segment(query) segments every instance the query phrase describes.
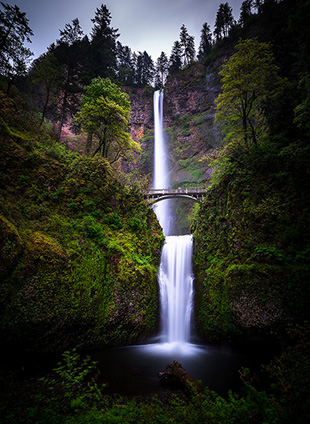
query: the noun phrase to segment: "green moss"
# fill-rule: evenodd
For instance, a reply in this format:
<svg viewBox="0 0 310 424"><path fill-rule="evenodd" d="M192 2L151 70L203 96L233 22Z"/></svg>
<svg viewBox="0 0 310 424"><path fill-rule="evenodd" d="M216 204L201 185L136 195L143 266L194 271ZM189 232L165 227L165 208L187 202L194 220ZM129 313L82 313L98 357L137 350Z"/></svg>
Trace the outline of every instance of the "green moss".
<svg viewBox="0 0 310 424"><path fill-rule="evenodd" d="M306 304L309 300L309 288L305 282L309 280L309 268L302 259L308 247L309 223L309 186L304 184L306 168L301 169L310 152L305 148L303 158L299 155L300 167L298 171L292 164L295 158L284 163L278 161L283 152L266 145L248 156L240 152L237 160L224 156L216 162L211 185L207 190L207 195L194 224L194 258L197 294L196 298L198 326L206 338L227 339L241 336L246 339L251 335L280 335L289 321L298 322L307 318ZM276 170L278 174L285 174L288 178L279 185L273 176Z"/></svg>
<svg viewBox="0 0 310 424"><path fill-rule="evenodd" d="M7 273L11 270L13 266L17 263L19 255L20 255L23 249L23 243L17 230L14 225L7 220L2 216L0 216L0 275L4 276Z"/></svg>
<svg viewBox="0 0 310 424"><path fill-rule="evenodd" d="M108 163L101 157L91 158L68 153L64 148L50 142L37 141L32 143L30 139L15 137L14 142L6 137L1 137L0 165L6 170L2 180L1 196L0 243L2 286L0 301L2 313L0 319L0 331L2 343L20 344L26 349L39 351L62 350L70 346L122 345L141 341L156 331L158 323L158 292L157 275L163 236L155 215L144 201L141 193L136 189L130 189L117 182Z"/></svg>

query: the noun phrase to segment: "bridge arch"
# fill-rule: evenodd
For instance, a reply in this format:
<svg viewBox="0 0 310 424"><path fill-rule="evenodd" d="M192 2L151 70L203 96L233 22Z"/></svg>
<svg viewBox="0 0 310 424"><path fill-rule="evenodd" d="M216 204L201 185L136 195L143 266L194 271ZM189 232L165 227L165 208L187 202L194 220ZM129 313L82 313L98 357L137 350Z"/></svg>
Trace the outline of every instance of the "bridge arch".
<svg viewBox="0 0 310 424"><path fill-rule="evenodd" d="M177 198L185 198L193 201L199 203L202 201L206 193L206 190L201 188L183 188L179 187L178 189L151 189L144 193L144 198L151 204L157 203L162 200Z"/></svg>
<svg viewBox="0 0 310 424"><path fill-rule="evenodd" d="M153 198L150 198L148 199L151 204L154 204L159 202L163 200L179 198L184 198L189 199L197 203L201 203L201 199L189 195L183 194L177 194L173 195L164 195L151 199Z"/></svg>

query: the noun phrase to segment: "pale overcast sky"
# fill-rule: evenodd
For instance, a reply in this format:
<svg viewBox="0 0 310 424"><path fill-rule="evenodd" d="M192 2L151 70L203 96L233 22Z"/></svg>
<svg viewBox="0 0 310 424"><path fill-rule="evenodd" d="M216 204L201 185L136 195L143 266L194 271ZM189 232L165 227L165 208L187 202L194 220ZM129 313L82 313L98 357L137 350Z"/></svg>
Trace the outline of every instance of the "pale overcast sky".
<svg viewBox="0 0 310 424"><path fill-rule="evenodd" d="M109 9L112 19L111 26L119 31L121 35L118 39L123 45L127 45L134 51L146 51L155 62L163 50L169 58L174 41L179 39L180 28L184 23L189 34L195 37L196 50L198 49L202 25L207 22L213 31L216 14L220 4L227 2L223 0L108 0L104 1L94 0L2 0L5 4L17 5L21 11L26 12L30 27L34 33L30 46L35 58L46 51L48 46L59 38L59 30L63 29L66 23L70 23L73 19L78 18L85 35L90 33L92 25L91 19L95 16L95 12L103 3ZM233 15L235 19L239 18L241 4L243 0L229 0L229 4L233 10Z"/></svg>

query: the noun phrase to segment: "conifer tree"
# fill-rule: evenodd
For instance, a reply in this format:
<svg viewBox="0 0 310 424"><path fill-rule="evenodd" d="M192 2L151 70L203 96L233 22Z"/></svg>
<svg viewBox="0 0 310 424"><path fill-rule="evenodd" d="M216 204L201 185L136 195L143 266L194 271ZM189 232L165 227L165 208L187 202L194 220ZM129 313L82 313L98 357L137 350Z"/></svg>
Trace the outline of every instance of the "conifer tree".
<svg viewBox="0 0 310 424"><path fill-rule="evenodd" d="M2 9L0 12L0 74L8 78L8 91L14 77L20 76L26 73L27 65L32 54L29 48L24 47L24 41L32 42L30 36L33 36L33 32L29 26L26 14L20 10L18 6L13 6L0 2Z"/></svg>
<svg viewBox="0 0 310 424"><path fill-rule="evenodd" d="M251 17L252 13L253 0L244 0L241 6L240 13L239 24L242 26L244 26L245 22Z"/></svg>
<svg viewBox="0 0 310 424"><path fill-rule="evenodd" d="M62 67L63 71L63 80L60 89L60 95L58 113L58 124L57 139L60 140L62 130L64 123L75 115L78 109L79 98L82 91L81 79L81 75L84 70L82 69L80 59L81 55L80 44L83 36L83 32L78 19L72 20L72 24L66 24L64 30L60 30L60 38L57 43L54 53Z"/></svg>
<svg viewBox="0 0 310 424"><path fill-rule="evenodd" d="M136 60L136 85L143 87L147 85L152 83L154 75L154 64L152 59L145 50L143 53L139 52L138 53Z"/></svg>
<svg viewBox="0 0 310 424"><path fill-rule="evenodd" d="M172 75L176 73L181 70L182 64L182 49L181 45L179 41L175 41L173 45L172 50L169 61L169 75Z"/></svg>
<svg viewBox="0 0 310 424"><path fill-rule="evenodd" d="M212 46L212 33L210 27L207 23L204 23L201 32L201 36L198 55L199 60L200 60L204 57L205 57L210 53Z"/></svg>
<svg viewBox="0 0 310 424"><path fill-rule="evenodd" d="M134 81L134 64L131 50L128 46L124 46L118 41L116 45L117 57L118 80L122 84L129 85L133 85Z"/></svg>
<svg viewBox="0 0 310 424"><path fill-rule="evenodd" d="M165 53L161 51L161 54L157 60L156 65L156 73L155 86L158 88L163 88L168 74L168 68L169 62L167 57Z"/></svg>
<svg viewBox="0 0 310 424"><path fill-rule="evenodd" d="M93 76L110 77L115 76L117 68L116 59L116 40L119 35L117 29L110 27L111 21L111 14L105 5L101 5L101 7L96 9L95 17L91 20L94 24L91 31L91 50L90 71Z"/></svg>
<svg viewBox="0 0 310 424"><path fill-rule="evenodd" d="M225 3L220 4L216 17L215 25L214 34L217 40L227 37L228 37L230 29L232 28L235 23L232 12L232 9L227 2Z"/></svg>
<svg viewBox="0 0 310 424"><path fill-rule="evenodd" d="M182 47L182 53L184 66L188 65L194 60L195 56L195 50L194 37L190 36L188 33L187 29L184 24L183 24L180 30L180 44Z"/></svg>

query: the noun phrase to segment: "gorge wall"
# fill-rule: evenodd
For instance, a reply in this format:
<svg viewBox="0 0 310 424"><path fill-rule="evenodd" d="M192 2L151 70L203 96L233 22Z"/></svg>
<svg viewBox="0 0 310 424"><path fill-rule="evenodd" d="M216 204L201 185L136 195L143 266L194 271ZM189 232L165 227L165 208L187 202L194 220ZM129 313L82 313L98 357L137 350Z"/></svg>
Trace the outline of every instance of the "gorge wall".
<svg viewBox="0 0 310 424"><path fill-rule="evenodd" d="M165 87L164 104L164 128L169 156L170 179L172 186L189 185L200 183L204 186L210 174L208 163L202 160L206 153L218 145L219 141L219 132L217 127L214 123L214 100L219 91L219 85L215 74L207 74L205 67L197 63L184 71L169 78ZM129 95L132 109L131 114L131 136L135 141L139 141L142 147L142 152L138 159L137 167L140 173L146 173L150 179L153 171L153 149L154 137L153 128L154 124L153 117L153 90L149 88L126 88L122 89Z"/></svg>

